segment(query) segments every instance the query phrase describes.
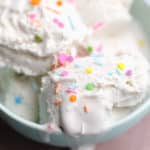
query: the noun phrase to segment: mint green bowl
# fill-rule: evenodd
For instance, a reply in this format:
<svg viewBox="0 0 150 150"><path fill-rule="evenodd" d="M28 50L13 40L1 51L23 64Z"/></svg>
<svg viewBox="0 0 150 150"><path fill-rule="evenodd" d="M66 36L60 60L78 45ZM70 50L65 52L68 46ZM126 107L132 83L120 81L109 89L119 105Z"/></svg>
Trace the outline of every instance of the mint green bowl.
<svg viewBox="0 0 150 150"><path fill-rule="evenodd" d="M62 132L54 133L49 133L46 131L46 127L45 125L41 125L25 120L15 114L11 112L7 109L1 104L0 105L0 117L4 119L10 126L23 135L36 141L47 144L56 146L65 147L74 147L82 145L90 144L94 144L98 142L105 142L114 138L118 136L126 131L133 126L143 118L146 114L150 112L150 99L148 98L146 99L144 103L139 106L132 112L128 115L122 119L116 122L110 129L106 131L102 134L96 135L83 136L77 137L73 137L69 136ZM144 16L148 16L149 13L150 15L150 6L143 0L135 0L135 4L134 4L132 9L131 12L135 18L139 21L145 30L150 40L150 20L149 20Z"/></svg>

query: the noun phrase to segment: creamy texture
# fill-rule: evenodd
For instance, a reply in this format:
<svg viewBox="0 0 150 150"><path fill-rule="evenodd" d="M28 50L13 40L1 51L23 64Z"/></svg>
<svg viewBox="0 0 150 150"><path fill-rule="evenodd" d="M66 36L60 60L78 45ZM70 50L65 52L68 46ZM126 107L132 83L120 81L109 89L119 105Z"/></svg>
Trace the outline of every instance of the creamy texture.
<svg viewBox="0 0 150 150"><path fill-rule="evenodd" d="M127 107L134 106L141 102L146 95L146 91L149 85L148 81L149 73L149 64L140 52L138 46L132 37L128 39L126 37L123 33L123 36L119 35L117 39L121 40L120 46L124 46L125 39L128 41L130 48L134 49L133 51L128 48L126 51L121 51L115 50L113 44L107 39L107 43L111 44L111 50L106 48L101 51L95 52L90 56L83 58L77 59L72 63L68 66L57 69L52 72L50 72L48 77L43 78L43 85L42 89L43 95L43 101L47 101L48 104L49 120L57 124L62 127L68 133L73 135L76 134L94 134L99 133L103 131L109 127L110 123L111 114L114 107ZM120 38L124 38L124 42L122 43L122 39ZM127 37L130 37L126 32ZM111 38L112 42L115 40Z"/></svg>
<svg viewBox="0 0 150 150"><path fill-rule="evenodd" d="M13 113L14 113L22 118L35 122L39 121L38 120L38 100L38 96L40 89L40 85L38 79L30 77L26 77L22 75L18 75L11 70L7 69L0 69L0 102L8 109Z"/></svg>
<svg viewBox="0 0 150 150"><path fill-rule="evenodd" d="M104 23L104 27L108 30L112 32L118 30L121 26L124 27L124 23L125 25L127 21L131 20L131 17L128 11L130 6L131 6L131 3L133 0L95 0L77 0L76 3L77 11L78 9L79 13L84 21L86 25L91 26L95 24L100 21L100 22ZM83 9L84 7L84 11Z"/></svg>
<svg viewBox="0 0 150 150"><path fill-rule="evenodd" d="M50 66L52 61L51 56L60 51L66 49L71 49L71 44L77 41L80 42L84 36L86 32L86 27L84 26L72 4L65 2L62 3L62 6L58 6L57 1L42 0L40 4L36 6L32 6L29 0L23 0L14 2L13 0L0 1L0 52L1 66L8 66L14 69L18 72L22 72L28 75L37 75L41 74L46 73Z"/></svg>

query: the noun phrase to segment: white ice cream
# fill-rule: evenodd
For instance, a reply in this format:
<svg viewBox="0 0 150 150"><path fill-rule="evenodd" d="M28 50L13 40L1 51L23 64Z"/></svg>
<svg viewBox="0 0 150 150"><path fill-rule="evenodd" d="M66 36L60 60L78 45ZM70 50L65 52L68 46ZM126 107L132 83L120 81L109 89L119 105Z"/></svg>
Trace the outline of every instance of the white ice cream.
<svg viewBox="0 0 150 150"><path fill-rule="evenodd" d="M71 49L70 45L75 41L80 41L84 36L86 29L79 17L72 4L63 1L61 6L57 5L57 0L52 1L42 0L41 3L36 6L32 6L30 0L13 1L13 0L0 1L0 66L8 66L14 69L18 72L22 72L28 75L40 75L47 72L51 64L52 60L51 56L57 52L66 49Z"/></svg>
<svg viewBox="0 0 150 150"><path fill-rule="evenodd" d="M99 133L103 131L109 127L111 123L112 112L115 107L131 107L141 103L145 96L149 85L148 79L149 77L149 64L145 58L140 51L148 48L145 42L146 42L139 28L135 24L130 22L126 28L126 30L113 36L103 33L99 40L100 42L91 41L90 43L95 51L89 56L82 58L75 59L74 62L67 66L57 69L52 72L49 72L49 76L43 78L43 88L42 86L43 97L42 101L48 103L49 121L54 123L61 127L68 133L72 135L77 134L92 134ZM70 102L71 95L76 97L76 102ZM101 45L100 49L97 49L97 44Z"/></svg>

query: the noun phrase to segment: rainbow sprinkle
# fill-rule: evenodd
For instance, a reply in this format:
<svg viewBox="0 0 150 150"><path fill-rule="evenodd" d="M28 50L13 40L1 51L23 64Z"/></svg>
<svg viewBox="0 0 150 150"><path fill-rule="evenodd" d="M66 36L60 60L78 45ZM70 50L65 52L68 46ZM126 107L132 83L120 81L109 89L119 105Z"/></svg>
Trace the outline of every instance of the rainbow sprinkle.
<svg viewBox="0 0 150 150"><path fill-rule="evenodd" d="M89 91L93 91L95 86L94 85L93 83L89 83L86 85L86 89Z"/></svg>
<svg viewBox="0 0 150 150"><path fill-rule="evenodd" d="M88 46L87 49L88 52L92 52L93 51L93 47L92 46Z"/></svg>
<svg viewBox="0 0 150 150"><path fill-rule="evenodd" d="M92 71L94 71L92 67L87 67L86 70L85 70L87 74L90 74L94 72Z"/></svg>
<svg viewBox="0 0 150 150"><path fill-rule="evenodd" d="M89 112L89 108L88 105L84 105L83 109L85 113L88 113Z"/></svg>
<svg viewBox="0 0 150 150"><path fill-rule="evenodd" d="M65 77L69 75L69 72L64 70L64 71L61 72L61 76Z"/></svg>
<svg viewBox="0 0 150 150"><path fill-rule="evenodd" d="M14 98L16 99L15 100L16 104L21 104L23 102L23 98L18 96Z"/></svg>
<svg viewBox="0 0 150 150"><path fill-rule="evenodd" d="M40 35L36 34L34 37L35 42L40 43L44 40L43 39Z"/></svg>
<svg viewBox="0 0 150 150"><path fill-rule="evenodd" d="M117 66L119 69L123 71L126 67L124 63L118 63Z"/></svg>
<svg viewBox="0 0 150 150"><path fill-rule="evenodd" d="M69 99L71 103L75 103L77 100L77 96L75 95L71 95L69 98Z"/></svg>
<svg viewBox="0 0 150 150"><path fill-rule="evenodd" d="M32 6L36 6L40 4L41 2L41 0L30 0L30 2Z"/></svg>
<svg viewBox="0 0 150 150"><path fill-rule="evenodd" d="M55 24L60 28L64 28L64 25L59 19L55 18L53 20L54 25Z"/></svg>
<svg viewBox="0 0 150 150"><path fill-rule="evenodd" d="M70 25L73 31L74 29L75 31L75 27L72 20L70 16L68 16L68 20Z"/></svg>
<svg viewBox="0 0 150 150"><path fill-rule="evenodd" d="M126 72L126 76L130 76L128 77L132 76L133 72L132 70L127 70Z"/></svg>
<svg viewBox="0 0 150 150"><path fill-rule="evenodd" d="M141 39L142 40L139 40L137 41L138 45L140 48L144 48L145 46L145 41Z"/></svg>

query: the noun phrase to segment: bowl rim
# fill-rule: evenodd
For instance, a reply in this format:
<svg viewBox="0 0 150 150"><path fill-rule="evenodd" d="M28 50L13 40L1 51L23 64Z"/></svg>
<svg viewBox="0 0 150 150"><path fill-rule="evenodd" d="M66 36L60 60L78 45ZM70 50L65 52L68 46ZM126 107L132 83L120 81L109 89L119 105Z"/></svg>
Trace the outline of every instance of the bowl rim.
<svg viewBox="0 0 150 150"><path fill-rule="evenodd" d="M144 103L140 104L141 105L136 108L126 116L121 119L120 119L111 125L106 131L107 132L108 132L112 129L117 128L121 126L122 126L128 122L132 121L133 120L139 116L141 114L143 114L143 116L150 111L150 98L146 99ZM46 133L45 125L47 124L40 124L27 120L23 118L20 117L22 116L19 116L13 112L12 112L2 104L0 104L0 111L5 114L5 115L11 119L12 119L21 124L28 127L33 128L36 130L41 131L45 131ZM54 134L56 133L58 136L58 131L54 132L52 133ZM61 132L59 131L60 134L63 134L62 130ZM98 135L100 134L95 134ZM51 134L50 132L49 134ZM143 113L144 112L146 113Z"/></svg>

